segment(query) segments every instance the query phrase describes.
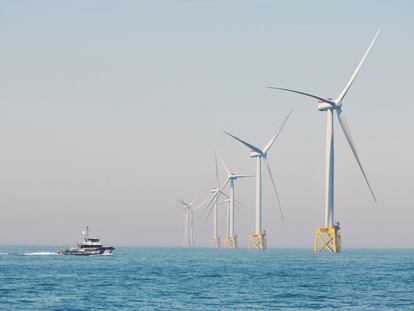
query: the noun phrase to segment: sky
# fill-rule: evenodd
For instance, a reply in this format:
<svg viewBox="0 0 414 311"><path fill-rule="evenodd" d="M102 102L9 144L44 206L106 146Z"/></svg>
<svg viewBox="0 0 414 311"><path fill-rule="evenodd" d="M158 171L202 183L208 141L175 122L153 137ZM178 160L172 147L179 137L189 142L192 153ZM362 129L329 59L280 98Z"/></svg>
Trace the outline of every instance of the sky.
<svg viewBox="0 0 414 311"><path fill-rule="evenodd" d="M414 107L413 84L414 26L412 1L330 1L211 0L131 1L0 1L0 245L12 244L66 246L78 241L85 226L105 243L117 246L180 246L183 234L183 208L174 200L175 195L191 202L201 192L198 202L210 196L209 189L215 186L214 149L218 151L232 171L242 174L255 174L255 164L247 149L222 133L228 131L260 146L264 146L292 107L294 112L269 153L269 161L276 180L285 218L281 221L268 175L263 177L264 223L269 247L312 247L315 228L324 225L325 114L318 111L313 100L293 94L269 90L266 86L279 86L303 90L326 97L337 97L347 82L378 28L383 29L343 104L359 154L378 201L374 202L343 134L335 121L335 218L341 222L343 247L414 247L414 208L412 197L414 190ZM245 204L235 211L235 229L242 247L247 246L248 236L254 229L254 178L237 181L235 198ZM212 233L212 221L200 210L195 213L195 244L201 247L207 246ZM219 235L224 239L225 210L220 208ZM220 166L220 179L224 182L225 174Z"/></svg>

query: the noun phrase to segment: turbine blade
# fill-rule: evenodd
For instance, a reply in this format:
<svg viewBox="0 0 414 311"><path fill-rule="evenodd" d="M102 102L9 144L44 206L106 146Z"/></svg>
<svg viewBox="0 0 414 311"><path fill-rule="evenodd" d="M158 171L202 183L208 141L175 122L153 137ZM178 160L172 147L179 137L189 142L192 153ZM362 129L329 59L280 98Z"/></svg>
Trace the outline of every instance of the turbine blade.
<svg viewBox="0 0 414 311"><path fill-rule="evenodd" d="M200 204L193 208L190 208L194 211L196 211L207 202L208 199L204 199L206 200L203 200Z"/></svg>
<svg viewBox="0 0 414 311"><path fill-rule="evenodd" d="M218 187L220 186L219 175L217 160L217 153L215 150L215 166L216 182L216 186Z"/></svg>
<svg viewBox="0 0 414 311"><path fill-rule="evenodd" d="M231 173L227 166L226 165L224 161L218 153L216 153L220 160L224 168L228 175L231 175Z"/></svg>
<svg viewBox="0 0 414 311"><path fill-rule="evenodd" d="M338 103L342 102L343 98L345 97L351 86L357 75L371 48L380 32L380 30L379 28L362 58L356 69L342 92L336 101Z"/></svg>
<svg viewBox="0 0 414 311"><path fill-rule="evenodd" d="M349 126L344 115L342 111L338 110L337 113L338 118L340 125L347 140L352 151L361 171L366 182L368 186L374 200L375 201L377 201L373 191L366 175L358 155L351 134Z"/></svg>
<svg viewBox="0 0 414 311"><path fill-rule="evenodd" d="M231 197L230 196L223 192L221 192L221 195L225 196L227 198Z"/></svg>
<svg viewBox="0 0 414 311"><path fill-rule="evenodd" d="M243 144L247 147L253 151L254 151L260 154L263 154L263 151L257 147L237 137L229 133L224 131L224 133L232 137Z"/></svg>
<svg viewBox="0 0 414 311"><path fill-rule="evenodd" d="M236 199L235 198L234 202L243 207L248 208L248 206L242 202Z"/></svg>
<svg viewBox="0 0 414 311"><path fill-rule="evenodd" d="M271 147L278 136L282 130L284 126L294 109L292 108L282 123L282 124L273 137L267 144L263 150L264 154L266 154Z"/></svg>
<svg viewBox="0 0 414 311"><path fill-rule="evenodd" d="M318 96L303 92L290 89L275 87L269 87L267 88L273 89L282 90L299 94L310 97L317 99L333 106L336 106L335 102Z"/></svg>
<svg viewBox="0 0 414 311"><path fill-rule="evenodd" d="M199 198L203 190L204 189L201 189L194 200L191 202L189 206L192 207L192 206Z"/></svg>
<svg viewBox="0 0 414 311"><path fill-rule="evenodd" d="M215 202L219 199L220 195L225 187L228 183L230 179L228 177L226 181L219 191L215 193L209 202L206 206L203 211L203 213L207 210L208 210L208 214L206 218L206 221L209 217L212 209L210 206L211 206L213 202Z"/></svg>
<svg viewBox="0 0 414 311"><path fill-rule="evenodd" d="M181 199L177 197L174 197L177 201L178 202L183 205L186 206L188 206L188 204L184 201Z"/></svg>
<svg viewBox="0 0 414 311"><path fill-rule="evenodd" d="M267 169L271 179L274 191L276 196L279 209L281 218L283 221L283 215L282 208L279 197L276 186L276 184L271 171L270 166L266 157L264 157L264 161L266 165Z"/></svg>
<svg viewBox="0 0 414 311"><path fill-rule="evenodd" d="M238 200L234 199L234 205L238 210L242 211L242 208L241 210L240 206L244 207L248 207L248 206ZM230 200L229 198L224 201L217 204L220 205L228 204Z"/></svg>
<svg viewBox="0 0 414 311"><path fill-rule="evenodd" d="M233 177L238 178L236 179L241 178L246 178L255 177L255 175L233 175Z"/></svg>

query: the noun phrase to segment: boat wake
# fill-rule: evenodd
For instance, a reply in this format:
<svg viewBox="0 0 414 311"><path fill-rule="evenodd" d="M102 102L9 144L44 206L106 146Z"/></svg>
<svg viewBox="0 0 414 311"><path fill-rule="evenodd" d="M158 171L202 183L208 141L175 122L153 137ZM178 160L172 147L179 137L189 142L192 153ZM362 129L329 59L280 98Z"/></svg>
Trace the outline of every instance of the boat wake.
<svg viewBox="0 0 414 311"><path fill-rule="evenodd" d="M54 252L33 252L31 253L24 253L24 255L29 256L45 256L54 255L58 255L58 253Z"/></svg>

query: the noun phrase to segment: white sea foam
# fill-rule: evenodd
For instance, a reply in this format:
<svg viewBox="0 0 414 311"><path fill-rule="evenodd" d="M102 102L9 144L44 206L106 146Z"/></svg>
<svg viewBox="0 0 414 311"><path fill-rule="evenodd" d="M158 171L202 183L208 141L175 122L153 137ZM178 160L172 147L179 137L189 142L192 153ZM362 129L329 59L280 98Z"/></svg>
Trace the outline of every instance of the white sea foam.
<svg viewBox="0 0 414 311"><path fill-rule="evenodd" d="M58 255L58 253L54 252L33 252L31 253L24 253L24 255L29 256L45 256L54 255Z"/></svg>
<svg viewBox="0 0 414 311"><path fill-rule="evenodd" d="M0 255L8 255L8 253L0 253Z"/></svg>

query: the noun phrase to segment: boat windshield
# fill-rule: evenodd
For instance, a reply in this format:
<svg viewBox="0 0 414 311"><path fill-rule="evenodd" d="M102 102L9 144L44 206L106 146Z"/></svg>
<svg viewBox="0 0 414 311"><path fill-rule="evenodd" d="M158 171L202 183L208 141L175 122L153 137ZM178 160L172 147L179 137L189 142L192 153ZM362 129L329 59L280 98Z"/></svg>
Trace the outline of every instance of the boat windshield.
<svg viewBox="0 0 414 311"><path fill-rule="evenodd" d="M93 238L85 238L86 241L95 242L99 242L99 239Z"/></svg>

